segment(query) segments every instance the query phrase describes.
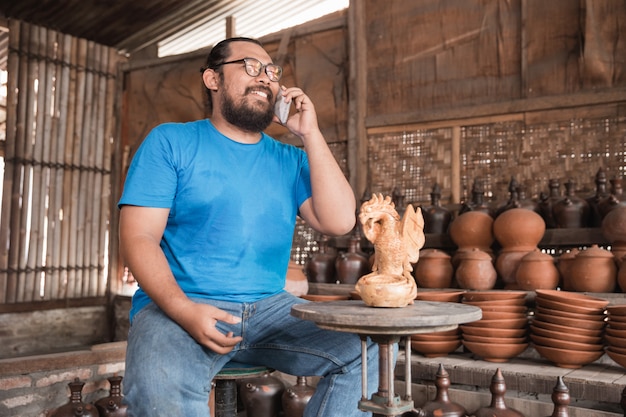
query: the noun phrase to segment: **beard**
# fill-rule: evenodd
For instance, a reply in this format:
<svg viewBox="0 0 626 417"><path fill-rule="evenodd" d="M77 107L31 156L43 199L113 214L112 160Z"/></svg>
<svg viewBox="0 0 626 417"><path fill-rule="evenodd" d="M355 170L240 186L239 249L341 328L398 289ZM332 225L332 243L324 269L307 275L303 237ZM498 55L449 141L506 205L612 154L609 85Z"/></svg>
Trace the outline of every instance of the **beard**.
<svg viewBox="0 0 626 417"><path fill-rule="evenodd" d="M221 113L225 120L231 124L243 130L250 132L260 132L266 129L272 122L274 114L273 106L269 106L265 111L250 105L244 98L237 103L230 95L225 94L222 102ZM267 91L269 101L271 102L273 95L269 88ZM250 93L251 89L246 89L246 95Z"/></svg>

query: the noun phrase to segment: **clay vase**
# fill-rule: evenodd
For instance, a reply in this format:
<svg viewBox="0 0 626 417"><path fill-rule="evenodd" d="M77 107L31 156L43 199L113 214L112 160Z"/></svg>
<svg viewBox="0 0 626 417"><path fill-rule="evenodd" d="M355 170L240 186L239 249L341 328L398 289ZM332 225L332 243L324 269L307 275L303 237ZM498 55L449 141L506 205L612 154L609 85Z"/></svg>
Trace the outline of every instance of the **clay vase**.
<svg viewBox="0 0 626 417"><path fill-rule="evenodd" d="M490 386L490 391L492 395L490 406L480 408L474 413L474 417L524 417L524 415L517 410L507 407L505 402L506 384L500 368L498 368L492 379Z"/></svg>
<svg viewBox="0 0 626 417"><path fill-rule="evenodd" d="M462 204L459 210L459 215L468 212L472 211L476 211L483 212L491 216L494 214L492 209L489 205L484 202L484 186L482 180L475 180L472 187L472 196L471 200Z"/></svg>
<svg viewBox="0 0 626 417"><path fill-rule="evenodd" d="M494 288L497 278L497 273L493 263L491 255L477 248L462 252L459 258L459 264L455 273L455 278L460 288L474 290L488 290Z"/></svg>
<svg viewBox="0 0 626 417"><path fill-rule="evenodd" d="M516 273L516 279L519 290L533 291L539 289L554 289L558 286L560 276L552 256L542 252L537 249L524 256L521 260Z"/></svg>
<svg viewBox="0 0 626 417"><path fill-rule="evenodd" d="M419 261L414 266L413 274L419 287L428 288L450 288L454 274L454 270L451 261L451 256L441 250L435 249L424 249L420 251Z"/></svg>
<svg viewBox="0 0 626 417"><path fill-rule="evenodd" d="M623 293L626 293L626 266L624 261L626 260L626 256L624 256L619 263L617 280L618 286Z"/></svg>
<svg viewBox="0 0 626 417"><path fill-rule="evenodd" d="M282 395L281 400L284 417L302 417L306 406L315 392L315 388L308 385L306 377L298 376L295 385L287 388Z"/></svg>
<svg viewBox="0 0 626 417"><path fill-rule="evenodd" d="M602 234L611 244L611 250L617 260L621 260L624 255L626 255L626 206L619 206L609 212L604 218L602 224Z"/></svg>
<svg viewBox="0 0 626 417"><path fill-rule="evenodd" d="M96 407L82 401L82 391L84 383L77 378L68 384L70 391L70 399L68 403L58 408L50 414L50 417L99 417L99 413Z"/></svg>
<svg viewBox="0 0 626 417"><path fill-rule="evenodd" d="M267 373L260 376L241 380L239 392L248 417L258 417L277 416L282 408L282 398L285 388L284 381Z"/></svg>
<svg viewBox="0 0 626 417"><path fill-rule="evenodd" d="M577 255L581 250L574 248L559 256L557 263L557 268L559 271L561 279L561 285L563 290L568 291L573 291L570 275L570 271L574 260Z"/></svg>
<svg viewBox="0 0 626 417"><path fill-rule="evenodd" d="M557 228L582 228L587 227L589 216L589 205L585 200L580 198L575 195L575 182L571 181L565 183L566 191L565 197L557 202L552 208L553 215Z"/></svg>
<svg viewBox="0 0 626 417"><path fill-rule="evenodd" d="M569 390L565 384L562 376L558 376L557 381L552 393L551 398L554 405L553 412L549 417L569 417L568 407L571 401L570 397Z"/></svg>
<svg viewBox="0 0 626 417"><path fill-rule="evenodd" d="M110 386L110 391L109 396L98 400L94 403L99 413L100 417L125 417L128 415L127 410L127 405L123 403L123 397L121 393L121 384L123 377L119 376L113 376L108 379Z"/></svg>
<svg viewBox="0 0 626 417"><path fill-rule="evenodd" d="M555 179L550 179L548 185L549 191L547 195L542 195L540 199L539 208L540 214L544 220L547 228L556 228L556 223L553 214L553 205L557 203L562 197L560 191L560 184L559 180Z"/></svg>
<svg viewBox="0 0 626 417"><path fill-rule="evenodd" d="M594 194L586 199L589 206L589 216L588 227L601 227L602 219L603 216L600 211L600 205L609 195L606 187L607 181L606 174L603 168L601 166L596 174L595 179L596 189Z"/></svg>
<svg viewBox="0 0 626 417"><path fill-rule="evenodd" d="M354 234L350 239L348 251L340 254L337 256L335 264L337 278L337 282L343 284L354 284L363 276L371 272L369 260L360 250L360 238Z"/></svg>
<svg viewBox="0 0 626 417"><path fill-rule="evenodd" d="M476 248L490 254L492 253L491 247L494 241L493 228L493 218L486 213L478 211L468 211L456 217L451 223L449 229L449 235L453 242L457 245L458 249L453 257L452 262L455 267L458 263L455 258L460 255L463 251Z"/></svg>
<svg viewBox="0 0 626 417"><path fill-rule="evenodd" d="M601 248L595 244L584 250L580 251L573 261L570 271L570 282L574 291L585 292L612 293L615 289L617 280L617 266L613 255L610 251Z"/></svg>
<svg viewBox="0 0 626 417"><path fill-rule="evenodd" d="M421 208L422 215L424 219L424 234L443 234L447 233L450 223L452 220L452 213L447 209L441 206L440 202L441 192L438 184L434 184L430 193L431 199L431 205L422 207Z"/></svg>
<svg viewBox="0 0 626 417"><path fill-rule="evenodd" d="M449 395L450 380L449 375L441 363L439 365L438 371L436 375L435 385L437 389L436 396L434 400L426 403L421 409L424 417L436 417L440 416L453 417L464 417L467 415L467 411L461 405L450 400Z"/></svg>
<svg viewBox="0 0 626 417"><path fill-rule="evenodd" d="M305 265L305 273L309 282L318 283L336 283L336 274L335 263L337 255L328 248L328 236L323 236L319 243L319 251L311 256L310 256Z"/></svg>

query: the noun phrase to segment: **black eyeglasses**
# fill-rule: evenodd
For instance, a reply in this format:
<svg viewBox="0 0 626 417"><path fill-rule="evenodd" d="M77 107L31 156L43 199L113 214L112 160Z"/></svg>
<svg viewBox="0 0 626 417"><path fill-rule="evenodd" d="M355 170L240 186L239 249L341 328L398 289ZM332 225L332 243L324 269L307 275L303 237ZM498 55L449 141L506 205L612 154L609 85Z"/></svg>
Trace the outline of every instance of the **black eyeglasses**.
<svg viewBox="0 0 626 417"><path fill-rule="evenodd" d="M281 66L274 64L263 64L258 60L254 58L245 58L216 64L212 68L214 69L220 66L230 64L240 63L244 63L244 67L247 74L252 77L256 77L260 75L263 70L264 70L270 80L274 82L278 82L281 79L283 70Z"/></svg>

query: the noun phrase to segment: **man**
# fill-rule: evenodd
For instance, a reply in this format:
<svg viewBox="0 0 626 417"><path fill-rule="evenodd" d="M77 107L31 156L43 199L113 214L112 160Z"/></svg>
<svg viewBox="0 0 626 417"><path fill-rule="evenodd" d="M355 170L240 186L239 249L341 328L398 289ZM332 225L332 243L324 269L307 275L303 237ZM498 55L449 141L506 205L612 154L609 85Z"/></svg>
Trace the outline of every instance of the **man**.
<svg viewBox="0 0 626 417"><path fill-rule="evenodd" d="M295 376L322 376L304 416L337 416L364 415L356 408L361 395L361 343L357 335L321 330L311 322L297 319L290 315L291 305L304 301L283 290L297 214L322 234L342 235L354 228L356 203L352 191L319 130L314 105L301 89L279 85L282 71L257 41L246 38L231 38L217 44L210 53L202 77L214 111L210 119L181 124L168 123L155 128L142 143L131 164L120 203L120 246L124 259L141 287L133 298L124 385L130 416L140 417L208 416L208 394L212 378L228 361L267 366ZM261 132L272 122L279 122L272 109L281 89L285 101L292 101L296 110L283 125L302 139L304 150L278 142ZM369 344L368 381L373 388L377 382L376 344Z"/></svg>

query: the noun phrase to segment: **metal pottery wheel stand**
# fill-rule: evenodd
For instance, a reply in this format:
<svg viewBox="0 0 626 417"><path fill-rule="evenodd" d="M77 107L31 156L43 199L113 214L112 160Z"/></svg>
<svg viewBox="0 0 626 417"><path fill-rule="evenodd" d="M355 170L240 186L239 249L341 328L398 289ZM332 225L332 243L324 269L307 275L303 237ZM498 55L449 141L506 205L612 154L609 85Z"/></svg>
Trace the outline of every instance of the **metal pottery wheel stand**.
<svg viewBox="0 0 626 417"><path fill-rule="evenodd" d="M294 317L315 322L320 328L337 331L355 333L360 336L362 348L362 397L357 407L363 411L370 411L376 416L397 416L415 408L411 395L411 352L410 335L415 334L455 329L459 324L479 320L482 316L481 308L459 303L416 301L412 304L402 308L391 308L369 307L361 301L351 300L350 301L316 302L294 305L291 312ZM379 345L379 383L378 390L371 399L367 399L367 336ZM394 372L393 345L398 342L404 337L406 358L405 379L406 391L403 400L394 392Z"/></svg>

